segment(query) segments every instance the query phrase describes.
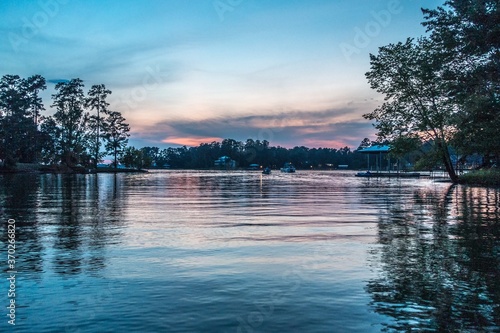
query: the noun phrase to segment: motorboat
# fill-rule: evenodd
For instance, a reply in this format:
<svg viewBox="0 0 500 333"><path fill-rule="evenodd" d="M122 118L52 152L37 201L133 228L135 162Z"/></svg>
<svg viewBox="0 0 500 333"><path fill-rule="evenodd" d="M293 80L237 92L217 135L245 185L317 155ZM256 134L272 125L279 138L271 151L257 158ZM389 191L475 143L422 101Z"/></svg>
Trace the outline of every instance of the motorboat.
<svg viewBox="0 0 500 333"><path fill-rule="evenodd" d="M269 175L271 173L271 169L269 167L265 167L267 168L263 169L262 173L265 174Z"/></svg>
<svg viewBox="0 0 500 333"><path fill-rule="evenodd" d="M281 172L288 173L294 173L296 170L294 166L293 167L292 163L285 163L284 167L282 169L281 167Z"/></svg>

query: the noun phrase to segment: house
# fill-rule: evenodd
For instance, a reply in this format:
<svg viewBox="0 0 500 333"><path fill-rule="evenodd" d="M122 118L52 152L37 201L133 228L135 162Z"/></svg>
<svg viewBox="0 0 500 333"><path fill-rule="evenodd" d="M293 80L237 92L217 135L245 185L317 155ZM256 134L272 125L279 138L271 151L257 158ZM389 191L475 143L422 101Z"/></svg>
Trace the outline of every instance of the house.
<svg viewBox="0 0 500 333"><path fill-rule="evenodd" d="M234 169L236 166L236 161L232 160L230 157L226 156L223 156L216 160L215 159L214 165L216 168L229 169Z"/></svg>

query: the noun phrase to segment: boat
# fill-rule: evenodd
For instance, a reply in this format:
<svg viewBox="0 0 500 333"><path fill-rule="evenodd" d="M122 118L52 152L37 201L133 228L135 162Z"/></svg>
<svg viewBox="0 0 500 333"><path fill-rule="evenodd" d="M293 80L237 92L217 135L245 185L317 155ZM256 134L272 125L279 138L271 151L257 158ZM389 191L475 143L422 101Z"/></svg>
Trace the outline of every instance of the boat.
<svg viewBox="0 0 500 333"><path fill-rule="evenodd" d="M359 172L354 175L357 177L371 177L375 176L374 174L369 171L365 172Z"/></svg>
<svg viewBox="0 0 500 333"><path fill-rule="evenodd" d="M269 167L265 167L267 168L263 169L262 173L265 174L269 175L271 173L271 169Z"/></svg>
<svg viewBox="0 0 500 333"><path fill-rule="evenodd" d="M282 169L281 167L281 172L288 173L294 173L296 170L294 166L293 167L292 163L285 163L284 167Z"/></svg>

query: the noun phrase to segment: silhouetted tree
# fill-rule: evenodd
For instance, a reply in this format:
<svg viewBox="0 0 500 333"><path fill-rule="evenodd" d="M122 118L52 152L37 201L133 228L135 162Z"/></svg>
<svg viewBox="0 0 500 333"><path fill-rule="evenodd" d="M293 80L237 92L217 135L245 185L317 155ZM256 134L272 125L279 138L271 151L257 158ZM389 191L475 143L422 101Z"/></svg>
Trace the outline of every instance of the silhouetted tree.
<svg viewBox="0 0 500 333"><path fill-rule="evenodd" d="M84 109L86 101L85 95L83 89L84 85L82 80L77 78L66 82L61 82L57 83L55 88L57 92L52 95L53 101L52 107L56 107L56 111L53 116L55 122L59 129L58 145L59 155L63 163L71 166L79 162L87 147L87 124L89 117L84 115Z"/></svg>
<svg viewBox="0 0 500 333"><path fill-rule="evenodd" d="M124 122L126 119L122 116L120 112L113 111L109 111L108 116L105 120L105 126L104 124L105 134L105 138L106 142L105 145L107 152L113 155L115 168L117 168L118 159L123 153L126 146L128 142L129 133L130 129L128 124Z"/></svg>
<svg viewBox="0 0 500 333"><path fill-rule="evenodd" d="M485 158L485 162L489 163L490 157L500 158L500 130L500 67L500 4L498 0L449 0L445 2L446 8L440 7L434 10L423 10L425 18L424 24L428 29L435 44L448 55L443 78L446 82L449 90L449 94L459 107L455 116L455 122L460 130L455 133L452 142L463 154L481 153Z"/></svg>
<svg viewBox="0 0 500 333"><path fill-rule="evenodd" d="M93 85L88 92L88 96L85 102L85 106L91 109L96 111L96 114L91 116L90 119L89 126L95 139L93 150L94 167L97 167L97 163L101 160L103 156L100 152L101 140L103 136L101 133L101 129L103 121L103 118L101 118L101 113L108 114L109 110L108 109L109 104L106 100L107 96L113 92L107 89L103 83L98 85Z"/></svg>
<svg viewBox="0 0 500 333"><path fill-rule="evenodd" d="M451 136L457 128L453 122L456 107L447 96L447 86L442 79L444 58L432 40L422 38L415 41L410 38L403 43L392 44L379 48L378 55L370 55L371 70L366 75L372 88L385 95L385 102L373 112L364 115L366 119L375 120L379 138L392 141L400 138L419 139L433 144L441 159L451 180L456 182L458 178L455 172L448 149Z"/></svg>
<svg viewBox="0 0 500 333"><path fill-rule="evenodd" d="M37 74L26 79L22 78L17 75L4 75L0 81L0 138L1 142L0 153L0 158L4 160L4 165L13 166L17 162L34 162L37 158L37 153L39 149L37 139L41 135L38 131L38 120L40 111L44 110L43 104L39 95L40 90L46 89L45 80Z"/></svg>

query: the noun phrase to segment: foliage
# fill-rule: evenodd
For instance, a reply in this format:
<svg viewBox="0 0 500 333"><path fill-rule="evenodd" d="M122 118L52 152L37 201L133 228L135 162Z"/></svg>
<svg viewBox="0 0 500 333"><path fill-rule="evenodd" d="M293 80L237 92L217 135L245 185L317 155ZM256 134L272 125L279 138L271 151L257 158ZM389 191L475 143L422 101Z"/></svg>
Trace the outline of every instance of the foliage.
<svg viewBox="0 0 500 333"><path fill-rule="evenodd" d="M460 130L455 133L452 144L464 154L480 153L485 156L485 160L488 164L491 156L498 160L500 153L500 131L497 130L500 126L500 13L498 0L447 0L445 6L432 10L423 10L426 21L423 23L431 34L432 41L449 56L444 66L445 72L444 78L448 86L448 94L452 97L455 104L459 106L455 121L456 125Z"/></svg>
<svg viewBox="0 0 500 333"><path fill-rule="evenodd" d="M385 95L385 102L373 112L363 115L368 119L375 120L379 138L404 143L421 140L425 142L433 142L451 179L456 182L457 177L453 168L448 150L449 140L457 128L452 122L455 112L455 107L447 96L445 83L442 79L442 63L444 58L431 40L423 38L416 40L409 38L403 43L392 44L379 48L379 55L370 55L371 62L371 69L366 75L372 88Z"/></svg>
<svg viewBox="0 0 500 333"><path fill-rule="evenodd" d="M341 165L349 165L350 168L357 169L366 167L365 157L347 147L338 149L328 148L310 148L302 146L289 149L278 146L270 146L270 142L250 139L243 142L232 139L225 139L220 142L203 143L196 147L183 147L160 149L156 147L144 147L139 149L128 147L121 161L127 166L148 168L149 164L160 168L166 164L170 167L184 169L206 169L214 167L214 161L223 156L227 156L231 159L236 161L239 167L246 168L253 164L276 169L282 167L286 162L290 162L300 169L333 169Z"/></svg>
<svg viewBox="0 0 500 333"><path fill-rule="evenodd" d="M88 123L89 115L84 113L85 103L85 95L83 89L84 85L82 80L77 78L66 82L60 82L56 84L55 88L57 92L52 95L53 103L51 106L56 108L53 118L56 124L58 137L56 141L57 145L57 155L62 163L71 166L80 163L80 156L85 153L88 137L85 129Z"/></svg>
<svg viewBox="0 0 500 333"><path fill-rule="evenodd" d="M88 92L88 96L85 102L86 107L96 111L95 115L90 116L89 127L91 131L91 136L94 137L93 157L94 163L94 167L97 167L97 163L104 157L104 153L100 152L101 143L101 139L104 137L104 133L101 133L101 129L103 125L103 119L101 116L101 112L105 115L109 114L108 108L109 104L106 100L107 96L111 94L112 92L106 88L104 84L100 84L98 85L93 85Z"/></svg>
<svg viewBox="0 0 500 333"><path fill-rule="evenodd" d="M466 184L470 184L486 186L500 186L500 169L481 169L483 170L478 170L470 172L460 176L460 182Z"/></svg>
<svg viewBox="0 0 500 333"><path fill-rule="evenodd" d="M119 161L127 167L135 168L140 169L147 167L148 164L147 157L145 157L143 152L141 149L137 149L134 147L129 147L125 148L122 155L119 159Z"/></svg>
<svg viewBox="0 0 500 333"><path fill-rule="evenodd" d="M104 126L105 133L104 136L106 141L105 146L108 153L112 154L113 158L113 163L117 168L118 157L122 155L125 148L128 142L129 133L130 129L128 124L125 123L125 119L120 112L113 111L109 111L108 116L105 121Z"/></svg>
<svg viewBox="0 0 500 333"><path fill-rule="evenodd" d="M46 88L45 81L42 76L36 75L32 76L26 79L21 78L17 75L4 75L0 81L0 157L6 166L13 166L17 162L31 163L36 161L38 157L39 141L40 133L38 129L40 111L44 110L39 93Z"/></svg>
<svg viewBox="0 0 500 333"><path fill-rule="evenodd" d="M375 121L379 137L396 142L405 142L418 139L431 144L437 150L430 153L434 156L438 156L453 181L458 181L449 154L449 147L453 146L463 155L482 154L488 162L500 157L500 130L500 79L500 14L497 0L447 0L445 6L434 10L424 9L425 23L430 36L415 40L410 38L403 42L380 47L378 55L371 55L371 69L366 75L373 89L385 95L384 105L364 116ZM396 144L404 151L405 145Z"/></svg>
<svg viewBox="0 0 500 333"><path fill-rule="evenodd" d="M364 138L361 142L357 149L357 150L361 150L372 146L373 145L372 141L368 138Z"/></svg>
<svg viewBox="0 0 500 333"><path fill-rule="evenodd" d="M103 157L105 152L100 151L101 140L105 139L107 152L113 154L116 160L123 150L127 143L130 128L119 112L111 112L107 109L108 105L105 98L112 92L103 85L94 85L85 95L83 80L77 79L57 83L55 87L56 93L52 95L53 102L51 106L55 108L55 113L51 116L43 116L39 113L45 109L42 100L39 95L40 91L46 88L45 79L38 74L25 79L15 75L5 75L0 81L0 157L5 167L14 167L16 162L31 163L41 162L47 164L63 164L72 168L80 164L84 166L94 166ZM107 114L107 119L101 116ZM90 114L93 110L97 114Z"/></svg>

